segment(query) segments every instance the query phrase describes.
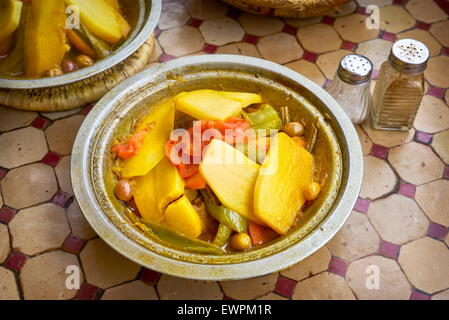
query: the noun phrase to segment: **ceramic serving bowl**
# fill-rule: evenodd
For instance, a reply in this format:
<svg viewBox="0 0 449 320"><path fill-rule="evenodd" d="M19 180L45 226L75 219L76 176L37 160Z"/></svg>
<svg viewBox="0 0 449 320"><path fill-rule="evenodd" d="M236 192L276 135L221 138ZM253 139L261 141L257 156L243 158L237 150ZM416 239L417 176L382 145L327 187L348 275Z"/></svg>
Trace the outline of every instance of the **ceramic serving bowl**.
<svg viewBox="0 0 449 320"><path fill-rule="evenodd" d="M77 136L72 155L71 174L75 195L83 213L96 232L113 248L135 262L157 271L181 277L209 280L227 280L254 277L284 269L312 254L330 240L343 224L350 213L357 198L362 179L363 157L357 134L350 120L335 100L321 88L308 79L289 69L274 63L259 59L234 55L203 55L178 59L152 67L121 83L99 101L85 120ZM308 124L318 117L320 126L314 151L317 180L327 182L318 199L302 213L298 223L289 233L266 245L248 252L219 255L206 255L188 252L168 246L145 234L132 224L125 213L124 207L114 196L114 178L111 171L112 161L110 149L114 137L128 134L134 121L148 111L148 107L154 106L181 92L204 88L252 92L262 92L263 100L277 107L289 105L292 120L304 119ZM305 139L310 135L310 126L306 126ZM177 114L178 120L183 114Z"/></svg>
<svg viewBox="0 0 449 320"><path fill-rule="evenodd" d="M93 76L107 70L126 59L136 51L152 34L157 24L161 11L161 0L134 0L139 7L139 11L136 23L131 34L126 41L109 56L103 59L98 61L91 66L69 73L60 76L32 79L0 78L0 88L21 89L27 89L46 88L65 85L79 81Z"/></svg>

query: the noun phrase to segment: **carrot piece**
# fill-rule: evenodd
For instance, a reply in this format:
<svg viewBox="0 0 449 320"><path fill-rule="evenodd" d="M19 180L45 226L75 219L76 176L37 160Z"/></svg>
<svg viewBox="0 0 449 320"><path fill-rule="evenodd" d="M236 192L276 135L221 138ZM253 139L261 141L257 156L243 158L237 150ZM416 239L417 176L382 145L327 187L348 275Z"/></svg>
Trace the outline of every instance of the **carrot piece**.
<svg viewBox="0 0 449 320"><path fill-rule="evenodd" d="M118 143L112 146L111 151L116 153L118 157L119 157L125 160L128 159L137 154L138 150L141 146L148 133L148 129L144 129L144 130L139 131L134 134L129 138L127 142L123 143Z"/></svg>
<svg viewBox="0 0 449 320"><path fill-rule="evenodd" d="M67 31L67 38L72 45L81 53L95 59L97 58L97 55L95 51L85 40L80 37L76 31L69 29Z"/></svg>
<svg viewBox="0 0 449 320"><path fill-rule="evenodd" d="M189 178L193 176L199 172L199 165L197 164L185 164L181 163L175 166L177 167L177 168L181 177L184 178Z"/></svg>
<svg viewBox="0 0 449 320"><path fill-rule="evenodd" d="M199 172L194 175L190 177L185 180L185 188L190 189L204 189L206 186L206 181Z"/></svg>
<svg viewBox="0 0 449 320"><path fill-rule="evenodd" d="M248 226L248 233L251 239L252 244L255 245L260 245L268 242L274 239L278 236L276 232L275 231L271 229L257 224L249 221Z"/></svg>

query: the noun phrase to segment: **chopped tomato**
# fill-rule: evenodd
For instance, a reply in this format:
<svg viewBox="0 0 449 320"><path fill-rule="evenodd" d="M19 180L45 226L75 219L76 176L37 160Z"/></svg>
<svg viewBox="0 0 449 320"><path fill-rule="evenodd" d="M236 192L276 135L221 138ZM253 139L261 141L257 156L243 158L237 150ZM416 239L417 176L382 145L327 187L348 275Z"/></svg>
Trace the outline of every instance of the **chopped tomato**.
<svg viewBox="0 0 449 320"><path fill-rule="evenodd" d="M123 143L118 143L112 146L111 151L116 153L118 157L119 157L125 160L130 158L136 154L137 154L138 150L142 144L148 132L148 129L144 129L135 133L129 138L127 142Z"/></svg>
<svg viewBox="0 0 449 320"><path fill-rule="evenodd" d="M251 239L252 244L255 245L259 245L264 244L274 239L278 236L276 232L273 230L267 227L262 226L252 222L249 222L248 227L248 233Z"/></svg>
<svg viewBox="0 0 449 320"><path fill-rule="evenodd" d="M177 168L181 177L184 178L188 178L193 176L199 172L199 165L197 164L185 164L181 163L175 166L177 167Z"/></svg>
<svg viewBox="0 0 449 320"><path fill-rule="evenodd" d="M190 177L185 180L185 188L190 189L204 189L206 186L206 181L199 172L194 175Z"/></svg>

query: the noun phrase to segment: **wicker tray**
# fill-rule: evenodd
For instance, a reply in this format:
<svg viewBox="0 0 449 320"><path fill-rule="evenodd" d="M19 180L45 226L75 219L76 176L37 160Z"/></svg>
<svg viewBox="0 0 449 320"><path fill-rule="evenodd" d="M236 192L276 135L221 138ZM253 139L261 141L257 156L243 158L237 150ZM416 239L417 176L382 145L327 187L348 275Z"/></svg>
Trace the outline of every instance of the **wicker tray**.
<svg viewBox="0 0 449 320"><path fill-rule="evenodd" d="M97 101L112 88L122 81L144 69L154 49L154 38L151 37L132 55L117 65L101 73L89 78L63 86L40 89L8 89L0 88L0 104L17 109L46 112L67 110L76 108Z"/></svg>
<svg viewBox="0 0 449 320"><path fill-rule="evenodd" d="M254 14L269 15L291 18L306 18L310 17L321 16L333 10L340 5L350 1L348 0L221 0L237 8Z"/></svg>

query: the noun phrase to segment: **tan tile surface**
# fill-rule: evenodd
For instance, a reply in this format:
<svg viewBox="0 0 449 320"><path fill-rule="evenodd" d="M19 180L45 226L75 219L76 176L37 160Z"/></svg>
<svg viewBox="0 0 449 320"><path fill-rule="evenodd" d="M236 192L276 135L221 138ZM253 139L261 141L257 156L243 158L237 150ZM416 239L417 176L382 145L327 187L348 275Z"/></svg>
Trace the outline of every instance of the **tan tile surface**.
<svg viewBox="0 0 449 320"><path fill-rule="evenodd" d="M104 289L114 286L127 281L135 279L140 268L137 264L127 259L110 247L101 239L97 238L88 242L80 254L81 261L86 278L88 283Z"/></svg>
<svg viewBox="0 0 449 320"><path fill-rule="evenodd" d="M375 39L364 42L360 43L357 49L356 48L356 53L363 55L370 59L373 64L374 69L380 70L381 64L386 61L390 52L391 47L393 43L382 39Z"/></svg>
<svg viewBox="0 0 449 320"><path fill-rule="evenodd" d="M8 227L6 225L0 224L0 263L4 262L8 256L10 252L10 243ZM0 288L1 290L1 285Z"/></svg>
<svg viewBox="0 0 449 320"><path fill-rule="evenodd" d="M311 17L313 18L297 19L287 18L283 20L287 23L287 24L294 27L298 27L305 26L318 23L321 21L322 17Z"/></svg>
<svg viewBox="0 0 449 320"><path fill-rule="evenodd" d="M235 299L253 299L265 295L270 292L274 290L276 282L278 278L278 274L271 274L268 275L250 279L237 281L227 281L221 282L221 286L225 295Z"/></svg>
<svg viewBox="0 0 449 320"><path fill-rule="evenodd" d="M73 194L72 183L71 185L70 169L70 165L71 157L69 156L65 156L60 160L58 164L55 168L55 171L60 188L63 191L70 194Z"/></svg>
<svg viewBox="0 0 449 320"><path fill-rule="evenodd" d="M409 0L405 7L417 20L427 23L432 23L443 20L447 18L447 16L441 8L432 0Z"/></svg>
<svg viewBox="0 0 449 320"><path fill-rule="evenodd" d="M375 3L375 5L381 7L389 5L393 3L393 0L376 0ZM371 0L357 0L357 2L360 6L365 7L366 7L373 4L373 1Z"/></svg>
<svg viewBox="0 0 449 320"><path fill-rule="evenodd" d="M228 7L222 2L218 0L186 0L186 6L191 16L194 18L202 20L208 20L216 18L223 17L226 13L228 11Z"/></svg>
<svg viewBox="0 0 449 320"><path fill-rule="evenodd" d="M189 20L190 16L186 8L182 3L175 1L162 1L162 10L158 25L161 30L182 26Z"/></svg>
<svg viewBox="0 0 449 320"><path fill-rule="evenodd" d="M430 219L432 221L449 227L449 181L441 179L417 187L416 192L415 198L418 203L423 210Z"/></svg>
<svg viewBox="0 0 449 320"><path fill-rule="evenodd" d="M414 200L398 194L393 194L386 198L377 200L371 203L368 209L367 215L372 224L383 240L397 244L403 244L412 240L425 236L428 226L428 220L422 211L418 206Z"/></svg>
<svg viewBox="0 0 449 320"><path fill-rule="evenodd" d="M63 118L79 113L82 109L83 108L76 108L74 109L56 112L41 112L40 114L46 118L51 120L55 120Z"/></svg>
<svg viewBox="0 0 449 320"><path fill-rule="evenodd" d="M63 300L72 298L77 294L77 289L68 289L66 285L66 280L68 276L66 270L68 266L75 266L80 267L76 256L62 251L53 251L32 258L27 261L23 267L20 274L20 279L23 289L24 298L28 300ZM80 268L80 283L83 283L83 276Z"/></svg>
<svg viewBox="0 0 449 320"><path fill-rule="evenodd" d="M174 277L166 275L162 275L158 282L157 287L158 292L162 300L220 300L224 297L220 289L218 283L214 282L201 281L197 280L192 280Z"/></svg>
<svg viewBox="0 0 449 320"><path fill-rule="evenodd" d="M305 60L299 60L286 64L285 66L291 69L292 69L308 78L313 81L320 86L324 85L325 78L321 72L315 64Z"/></svg>
<svg viewBox="0 0 449 320"><path fill-rule="evenodd" d="M432 146L438 155L442 158L445 163L449 164L449 130L445 130L445 131L438 133L433 137Z"/></svg>
<svg viewBox="0 0 449 320"><path fill-rule="evenodd" d="M73 235L80 238L85 239L90 239L96 236L95 232L90 226L84 217L82 213L76 200L75 199L70 206L67 211L67 216Z"/></svg>
<svg viewBox="0 0 449 320"><path fill-rule="evenodd" d="M340 230L327 245L333 256L335 256L347 261L352 261L376 252L379 248L380 238L369 221L365 214L353 211L348 219ZM357 239L357 241L353 241L353 239Z"/></svg>
<svg viewBox="0 0 449 320"><path fill-rule="evenodd" d="M326 77L328 79L332 80L337 69L340 61L345 55L350 54L353 52L346 50L340 49L329 53L323 54L319 56L316 63Z"/></svg>
<svg viewBox="0 0 449 320"><path fill-rule="evenodd" d="M138 281L129 282L106 290L102 296L102 300L158 300L157 294L153 286L146 285L142 282L137 280Z"/></svg>
<svg viewBox="0 0 449 320"><path fill-rule="evenodd" d="M341 40L337 33L333 27L325 24L321 23L298 28L297 37L305 50L317 53L322 53L338 49L341 44ZM318 42L317 39L321 39Z"/></svg>
<svg viewBox="0 0 449 320"><path fill-rule="evenodd" d="M390 162L402 179L417 185L431 181L441 177L443 172L444 166L440 159L436 156L428 146L414 142L411 142L391 149L388 158Z"/></svg>
<svg viewBox="0 0 449 320"><path fill-rule="evenodd" d="M81 115L76 115L71 117L55 121L52 125L47 128L45 132L50 150L63 155L70 154L72 149L73 143L79 128L85 118Z"/></svg>
<svg viewBox="0 0 449 320"><path fill-rule="evenodd" d="M445 88L449 87L449 74L445 71L449 69L449 56L439 56L430 58L428 62L427 67L424 73L425 78L433 85L438 87Z"/></svg>
<svg viewBox="0 0 449 320"><path fill-rule="evenodd" d="M277 294L273 293L270 293L266 295L259 298L256 299L258 300L288 300L288 299Z"/></svg>
<svg viewBox="0 0 449 320"><path fill-rule="evenodd" d="M10 109L0 105L0 132L7 131L26 126L32 123L33 120L37 117L37 113L33 112L22 111L13 109Z"/></svg>
<svg viewBox="0 0 449 320"><path fill-rule="evenodd" d="M0 136L0 166L7 168L12 168L37 161L41 160L48 151L44 133L42 131L32 127L28 127L26 128L20 129L5 133Z"/></svg>
<svg viewBox="0 0 449 320"><path fill-rule="evenodd" d="M364 174L360 193L360 197L364 198L373 199L380 197L392 191L397 181L397 179L393 171L389 165L385 160L380 159L373 156L364 156Z"/></svg>
<svg viewBox="0 0 449 320"><path fill-rule="evenodd" d="M407 131L392 131L376 130L372 128L369 121L365 121L362 125L363 128L370 138L372 142L387 147L392 147L403 144L412 140L415 133L414 129Z"/></svg>
<svg viewBox="0 0 449 320"><path fill-rule="evenodd" d="M51 203L47 203L39 206L21 210L17 214L9 224L12 237L12 244L14 248L28 255L34 255L41 252L61 247L64 241L71 231L63 208Z"/></svg>
<svg viewBox="0 0 449 320"><path fill-rule="evenodd" d="M334 26L337 32L338 32L342 39L347 40L353 42L361 42L376 38L379 32L377 29L368 29L366 26L366 22L367 16L356 13L348 16L338 18L335 22Z"/></svg>
<svg viewBox="0 0 449 320"><path fill-rule="evenodd" d="M428 293L433 293L449 287L449 268L447 267L449 264L449 251L447 248L442 242L427 237L409 243L402 247L400 253L398 261L405 273L407 277L415 287Z"/></svg>
<svg viewBox="0 0 449 320"><path fill-rule="evenodd" d="M414 126L417 130L422 131L429 133L435 133L449 128L449 109L445 102L442 100L432 96L425 95L422 100L414 123Z"/></svg>
<svg viewBox="0 0 449 320"><path fill-rule="evenodd" d="M372 147L372 142L368 135L366 133L362 128L361 125L357 125L356 128L362 148L363 155L367 155L369 154Z"/></svg>
<svg viewBox="0 0 449 320"><path fill-rule="evenodd" d="M441 46L439 42L427 31L419 29L415 29L408 31L398 34L398 39L407 39L405 38L414 39L422 42L428 47L430 55L430 56L434 56L440 54L441 48Z"/></svg>
<svg viewBox="0 0 449 320"><path fill-rule="evenodd" d="M279 33L263 37L258 41L257 47L263 58L269 60L279 63L286 63L301 58L303 51L301 47L297 42L294 36L286 33Z"/></svg>
<svg viewBox="0 0 449 320"><path fill-rule="evenodd" d="M57 184L54 172L52 168L44 164L36 163L37 164L32 164L10 170L0 184L2 189L5 204L14 208L19 209L30 206L50 200L57 191Z"/></svg>
<svg viewBox="0 0 449 320"><path fill-rule="evenodd" d="M0 300L18 300L20 299L16 283L16 280L13 272L1 266L0 267Z"/></svg>
<svg viewBox="0 0 449 320"><path fill-rule="evenodd" d="M219 54L234 54L250 56L261 58L261 56L255 45L244 42L238 42L240 43L235 43L223 46L219 48L218 49L216 53Z"/></svg>
<svg viewBox="0 0 449 320"><path fill-rule="evenodd" d="M185 26L176 28L163 31L160 35L158 39L161 46L166 53L178 57L193 53L202 49L204 42L203 38L199 30L189 26Z"/></svg>
<svg viewBox="0 0 449 320"><path fill-rule="evenodd" d="M449 21L445 21L433 24L430 28L430 31L440 43L444 46L448 47L449 45L449 34L447 31L449 27Z"/></svg>
<svg viewBox="0 0 449 320"><path fill-rule="evenodd" d="M237 42L242 40L244 36L245 32L237 21L227 17L211 20L206 21L202 23L199 29L204 38L206 43L219 46L228 44L232 42Z"/></svg>
<svg viewBox="0 0 449 320"><path fill-rule="evenodd" d="M352 13L356 10L357 6L357 4L355 0L351 0L353 1L350 1L341 5L333 11L329 13L328 14L328 15L333 17L344 16L348 15Z"/></svg>
<svg viewBox="0 0 449 320"><path fill-rule="evenodd" d="M392 5L390 6L382 7L380 10L380 25L381 29L394 33L398 33L406 30L411 28L415 25L416 21L404 8L397 6Z"/></svg>
<svg viewBox="0 0 449 320"><path fill-rule="evenodd" d="M262 17L248 13L244 13L240 16L239 20L245 31L249 34L259 36L263 36L275 33L281 31L283 28L284 24L281 19L274 17L262 16Z"/></svg>
<svg viewBox="0 0 449 320"><path fill-rule="evenodd" d="M313 254L290 268L281 272L282 276L298 281L319 273L328 269L329 263L331 259L331 254L328 248L325 245Z"/></svg>
<svg viewBox="0 0 449 320"><path fill-rule="evenodd" d="M449 300L449 289L448 289L446 290L445 290L439 293L432 296L431 300Z"/></svg>
<svg viewBox="0 0 449 320"><path fill-rule="evenodd" d="M345 280L345 279L337 275L328 272L324 272L309 278L298 282L292 299L297 300L354 300L355 297Z"/></svg>
<svg viewBox="0 0 449 320"><path fill-rule="evenodd" d="M353 262L349 265L346 276L348 282L358 299L367 300L408 300L411 293L411 287L396 261L380 256L371 256ZM379 286L375 287L377 278Z"/></svg>

